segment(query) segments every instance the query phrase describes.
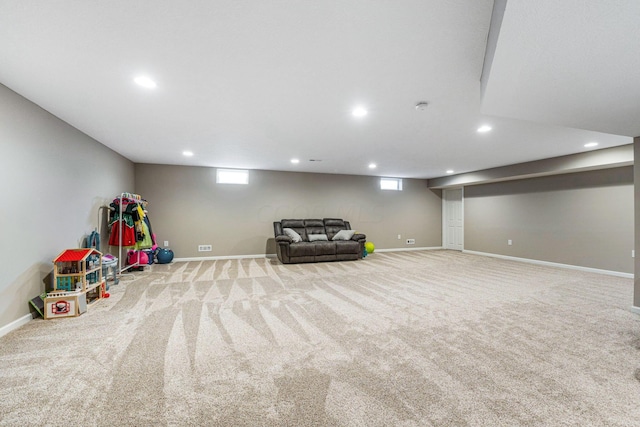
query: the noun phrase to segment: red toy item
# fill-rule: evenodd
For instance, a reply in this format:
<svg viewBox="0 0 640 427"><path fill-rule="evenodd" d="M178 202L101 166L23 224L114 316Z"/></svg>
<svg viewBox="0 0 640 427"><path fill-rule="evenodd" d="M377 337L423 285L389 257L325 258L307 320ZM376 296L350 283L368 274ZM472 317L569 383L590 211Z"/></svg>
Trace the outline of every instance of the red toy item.
<svg viewBox="0 0 640 427"><path fill-rule="evenodd" d="M60 314L69 313L70 311L70 303L66 301L62 300L54 303L52 303L52 310L53 314Z"/></svg>

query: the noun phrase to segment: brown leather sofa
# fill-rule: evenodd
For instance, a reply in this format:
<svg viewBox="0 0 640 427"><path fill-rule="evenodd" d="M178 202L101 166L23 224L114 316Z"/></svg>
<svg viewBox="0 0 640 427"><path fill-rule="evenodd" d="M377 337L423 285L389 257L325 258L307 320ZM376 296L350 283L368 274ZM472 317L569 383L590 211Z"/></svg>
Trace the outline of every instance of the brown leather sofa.
<svg viewBox="0 0 640 427"><path fill-rule="evenodd" d="M350 223L341 219L333 218L323 219L283 219L274 223L277 257L283 264L351 260L362 259L366 236L351 230Z"/></svg>

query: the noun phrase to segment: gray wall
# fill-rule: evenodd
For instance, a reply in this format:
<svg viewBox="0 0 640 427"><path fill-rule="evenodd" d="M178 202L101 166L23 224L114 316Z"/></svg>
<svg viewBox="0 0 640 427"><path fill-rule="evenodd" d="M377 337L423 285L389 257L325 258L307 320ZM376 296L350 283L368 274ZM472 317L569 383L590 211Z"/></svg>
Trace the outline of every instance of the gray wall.
<svg viewBox="0 0 640 427"><path fill-rule="evenodd" d="M633 166L465 187L464 213L465 217L465 250L484 252L621 272L634 273L634 263L630 253L634 247L634 197ZM513 246L506 245L508 238L513 240Z"/></svg>
<svg viewBox="0 0 640 427"><path fill-rule="evenodd" d="M122 191L132 191L134 183L134 168L132 163L4 86L0 85L0 146L2 150L0 157L0 188L3 200L0 204L0 257L2 264L0 271L0 328L30 313L28 301L45 290L43 281L52 270L52 259L65 249L78 247L84 235L98 227L100 207Z"/></svg>
<svg viewBox="0 0 640 427"><path fill-rule="evenodd" d="M273 243L273 221L285 218L309 218L340 217L350 221L353 228L364 233L379 249L441 246L441 192L427 188L426 180L408 179L403 180L403 191L383 191L379 189L379 177L320 174L250 170L249 185L220 185L215 182L216 168L136 164L136 191L149 201L149 217L160 244L167 240L177 258L219 256L273 254L275 250ZM212 244L213 252L197 252L198 244ZM410 247L405 244L405 238L416 238L416 244ZM397 239L398 234L402 234L402 240Z"/></svg>

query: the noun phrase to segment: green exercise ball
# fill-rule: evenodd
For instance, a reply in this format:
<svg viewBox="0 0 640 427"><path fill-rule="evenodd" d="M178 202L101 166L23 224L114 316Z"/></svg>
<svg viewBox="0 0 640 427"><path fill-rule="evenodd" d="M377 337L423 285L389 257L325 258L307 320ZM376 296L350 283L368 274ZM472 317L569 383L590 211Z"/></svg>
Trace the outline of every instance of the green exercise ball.
<svg viewBox="0 0 640 427"><path fill-rule="evenodd" d="M368 253L370 254L374 252L375 248L374 244L371 242L366 242L364 246L367 252Z"/></svg>

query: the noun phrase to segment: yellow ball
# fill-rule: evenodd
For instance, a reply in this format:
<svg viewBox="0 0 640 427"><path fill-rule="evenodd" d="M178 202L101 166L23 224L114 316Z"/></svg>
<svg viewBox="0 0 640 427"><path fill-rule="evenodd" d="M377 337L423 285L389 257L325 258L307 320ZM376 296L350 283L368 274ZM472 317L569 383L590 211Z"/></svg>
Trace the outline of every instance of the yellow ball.
<svg viewBox="0 0 640 427"><path fill-rule="evenodd" d="M366 242L365 244L365 248L367 251L367 253L372 253L374 252L375 248L374 244L371 242Z"/></svg>

